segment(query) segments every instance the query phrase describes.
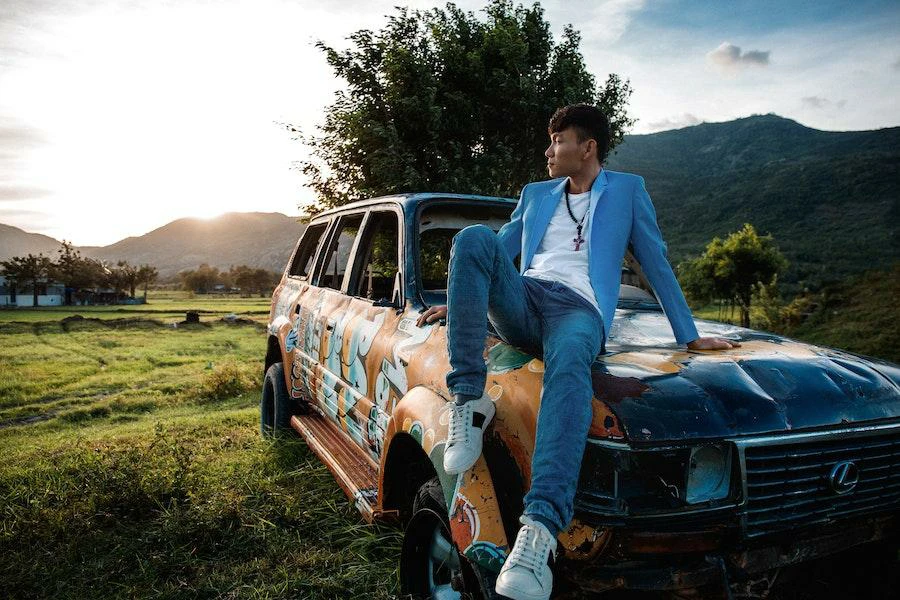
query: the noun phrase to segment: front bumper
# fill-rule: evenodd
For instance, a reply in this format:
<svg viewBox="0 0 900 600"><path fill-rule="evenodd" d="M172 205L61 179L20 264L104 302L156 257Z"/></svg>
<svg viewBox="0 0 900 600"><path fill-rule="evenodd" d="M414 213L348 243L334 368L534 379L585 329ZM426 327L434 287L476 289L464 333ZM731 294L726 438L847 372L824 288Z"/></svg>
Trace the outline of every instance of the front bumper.
<svg viewBox="0 0 900 600"><path fill-rule="evenodd" d="M628 497L620 483L633 475L635 462L630 455L667 452L667 448L631 448L621 443L594 442L586 454L576 505L576 517L585 524L607 533L603 548L593 561L571 555L566 568L579 586L594 590L615 588L667 590L691 588L721 582L742 581L768 571L832 555L843 550L888 539L900 539L900 422L822 431L789 433L722 440L734 446L730 495L695 509L677 507L673 512L639 515L627 509L652 486L631 486L632 496ZM858 474L847 494L833 486L838 465L853 465ZM645 467L637 473L655 473Z"/></svg>
<svg viewBox="0 0 900 600"><path fill-rule="evenodd" d="M715 529L692 532L670 532L656 533L628 530L612 530L610 542L603 553L593 561L560 560L559 572L576 587L596 592L619 588L652 591L667 591L688 589L718 584L724 586L749 580L765 572L829 556L848 549L887 540L900 540L900 518L892 514L801 532L794 531L791 535L754 541L752 545L742 546L735 542L735 532Z"/></svg>

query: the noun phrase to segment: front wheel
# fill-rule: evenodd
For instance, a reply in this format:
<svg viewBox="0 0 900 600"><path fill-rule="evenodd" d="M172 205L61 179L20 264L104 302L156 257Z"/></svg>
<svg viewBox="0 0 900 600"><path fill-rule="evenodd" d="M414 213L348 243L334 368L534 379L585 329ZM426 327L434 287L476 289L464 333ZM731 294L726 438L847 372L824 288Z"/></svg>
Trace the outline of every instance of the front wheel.
<svg viewBox="0 0 900 600"><path fill-rule="evenodd" d="M262 435L266 437L272 437L291 430L290 420L293 414L296 403L289 395L285 382L283 364L279 362L271 365L267 370L264 381L260 406L260 426Z"/></svg>
<svg viewBox="0 0 900 600"><path fill-rule="evenodd" d="M454 600L469 598L492 600L498 598L494 591L495 574L486 571L478 565L471 563L457 551L450 534L447 508L439 480L436 476L420 487L414 500L412 516L406 528L401 552L400 573L401 593L417 599Z"/></svg>

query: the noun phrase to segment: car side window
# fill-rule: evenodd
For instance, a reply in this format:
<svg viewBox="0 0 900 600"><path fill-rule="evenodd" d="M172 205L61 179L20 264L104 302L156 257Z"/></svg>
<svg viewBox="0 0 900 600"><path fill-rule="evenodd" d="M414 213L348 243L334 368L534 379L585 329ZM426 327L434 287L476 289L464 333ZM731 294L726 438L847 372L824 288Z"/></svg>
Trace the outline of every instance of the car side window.
<svg viewBox="0 0 900 600"><path fill-rule="evenodd" d="M357 253L358 260L354 270L354 275L349 293L355 296L375 300L393 300L396 275L399 269L399 217L394 211L370 212Z"/></svg>
<svg viewBox="0 0 900 600"><path fill-rule="evenodd" d="M327 222L308 226L301 239L288 273L289 276L305 277L308 276L315 255L327 226Z"/></svg>
<svg viewBox="0 0 900 600"><path fill-rule="evenodd" d="M324 270L320 273L317 285L321 287L327 287L337 290L341 290L344 277L355 241L362 223L363 214L342 216L339 220L336 231L332 237L328 251L325 256Z"/></svg>

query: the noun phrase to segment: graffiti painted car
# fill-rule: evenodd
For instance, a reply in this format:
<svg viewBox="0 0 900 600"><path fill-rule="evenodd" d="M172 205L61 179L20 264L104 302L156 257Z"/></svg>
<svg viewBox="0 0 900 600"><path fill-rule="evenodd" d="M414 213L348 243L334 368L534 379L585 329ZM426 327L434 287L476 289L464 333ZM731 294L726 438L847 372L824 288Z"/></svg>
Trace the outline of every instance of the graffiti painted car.
<svg viewBox="0 0 900 600"><path fill-rule="evenodd" d="M719 352L688 351L676 344L663 311L627 252L619 303L607 347L593 364L593 419L579 480L575 521L559 537L561 557L556 566L557 585L600 591L619 588L714 591L765 586L773 570L858 545L895 540L900 499L900 367L747 329L698 320L699 333L740 339L741 347ZM445 374L449 371L445 324L415 325L425 307L446 302L447 266L452 236L467 225L482 223L497 230L509 219L515 200L443 194L414 194L363 201L319 214L307 226L273 295L260 417L264 434L295 429L327 466L367 521L391 521L406 527L400 566L402 591L421 597L493 596L493 580L513 542L528 485L543 371L543 361L489 335L485 342L489 394L496 404L496 418L485 434L484 454L468 472L452 477L441 469L447 425Z"/></svg>

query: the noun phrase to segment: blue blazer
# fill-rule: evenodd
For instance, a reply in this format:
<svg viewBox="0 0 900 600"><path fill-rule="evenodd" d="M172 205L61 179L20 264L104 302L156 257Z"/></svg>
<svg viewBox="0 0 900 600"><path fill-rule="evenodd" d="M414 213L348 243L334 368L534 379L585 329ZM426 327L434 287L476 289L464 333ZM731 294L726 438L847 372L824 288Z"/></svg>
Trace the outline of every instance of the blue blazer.
<svg viewBox="0 0 900 600"><path fill-rule="evenodd" d="M656 294L673 330L677 343L684 344L699 337L689 308L667 258L666 247L657 224L655 212L642 177L603 169L594 180L590 193L591 226L588 249L589 277L604 323L603 346L610 330L617 303L624 255L630 241L635 256ZM501 243L512 260L521 253L520 273L524 274L529 267L565 189L567 177L528 184L523 188L519 201L508 222L498 233Z"/></svg>

